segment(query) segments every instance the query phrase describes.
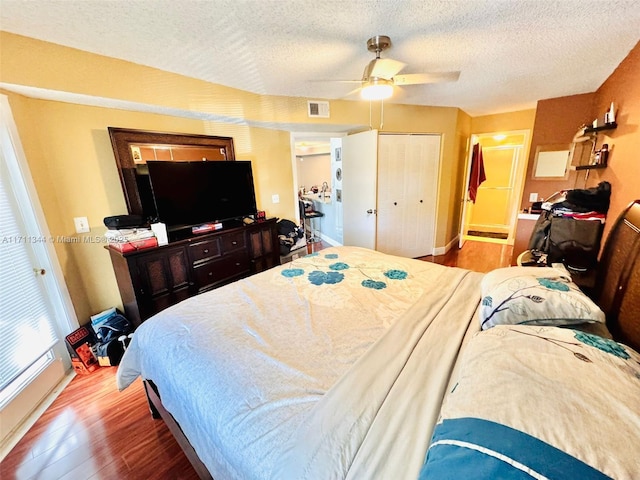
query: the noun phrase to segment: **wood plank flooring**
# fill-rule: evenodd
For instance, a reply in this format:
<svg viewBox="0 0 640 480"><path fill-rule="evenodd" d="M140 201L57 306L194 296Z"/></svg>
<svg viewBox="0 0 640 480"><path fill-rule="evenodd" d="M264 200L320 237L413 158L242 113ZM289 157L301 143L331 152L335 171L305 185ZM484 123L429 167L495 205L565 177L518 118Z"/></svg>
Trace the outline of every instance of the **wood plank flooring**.
<svg viewBox="0 0 640 480"><path fill-rule="evenodd" d="M180 479L197 479L196 474L163 422L151 418L142 384L139 379L123 392L118 392L115 383L115 367L102 367L90 375L76 377L0 464L0 479L5 480L43 480ZM467 242L462 250L454 249L442 256L421 258L421 260L483 272L510 264L512 247L488 242ZM321 250L330 246L322 241L308 246L309 253Z"/></svg>
<svg viewBox="0 0 640 480"><path fill-rule="evenodd" d="M116 367L102 367L89 375L77 375L29 431L5 458L0 466L0 478L20 480L35 479L42 480L123 479L196 479L197 475L163 422L151 419L142 383L139 379L123 392L118 392L115 381Z"/></svg>

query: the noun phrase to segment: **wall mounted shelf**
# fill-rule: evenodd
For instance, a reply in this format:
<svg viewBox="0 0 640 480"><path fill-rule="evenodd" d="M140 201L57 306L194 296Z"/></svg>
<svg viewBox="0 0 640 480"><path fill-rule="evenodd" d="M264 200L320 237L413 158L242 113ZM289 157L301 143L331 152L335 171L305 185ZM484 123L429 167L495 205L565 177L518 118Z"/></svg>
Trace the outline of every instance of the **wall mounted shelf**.
<svg viewBox="0 0 640 480"><path fill-rule="evenodd" d="M617 128L617 123L613 122L615 123L606 124L601 126L595 127L586 127L584 130L584 134L594 133L607 130L611 130Z"/></svg>
<svg viewBox="0 0 640 480"><path fill-rule="evenodd" d="M594 165L579 165L575 167L575 170L582 170L599 169L603 169L607 167L607 165L605 164L598 164Z"/></svg>

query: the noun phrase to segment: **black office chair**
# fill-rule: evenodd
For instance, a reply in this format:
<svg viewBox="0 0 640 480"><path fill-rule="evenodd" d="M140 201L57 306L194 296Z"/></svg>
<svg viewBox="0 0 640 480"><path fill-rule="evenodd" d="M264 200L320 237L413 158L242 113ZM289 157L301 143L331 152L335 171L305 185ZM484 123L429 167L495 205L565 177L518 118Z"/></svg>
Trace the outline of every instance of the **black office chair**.
<svg viewBox="0 0 640 480"><path fill-rule="evenodd" d="M313 243L321 241L321 237L315 235L317 231L319 235L319 229L313 230L313 219L323 217L325 213L313 210L313 203L309 201L299 200L300 217L304 227L305 233L305 237L308 243ZM310 235L306 235L308 231Z"/></svg>

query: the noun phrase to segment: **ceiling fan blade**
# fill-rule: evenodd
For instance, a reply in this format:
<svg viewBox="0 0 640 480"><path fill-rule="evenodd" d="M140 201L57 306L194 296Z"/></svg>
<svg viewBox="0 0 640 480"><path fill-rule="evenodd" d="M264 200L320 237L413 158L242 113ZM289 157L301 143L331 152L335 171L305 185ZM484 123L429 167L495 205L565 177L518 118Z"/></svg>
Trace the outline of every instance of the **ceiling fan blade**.
<svg viewBox="0 0 640 480"><path fill-rule="evenodd" d="M361 84L363 80L346 80L326 79L316 79L312 80L309 80L309 82L316 83L342 83Z"/></svg>
<svg viewBox="0 0 640 480"><path fill-rule="evenodd" d="M347 98L352 96L360 92L361 88L362 87L355 88L357 89L352 90L342 97L340 98Z"/></svg>
<svg viewBox="0 0 640 480"><path fill-rule="evenodd" d="M373 59L367 66L362 79L367 79L371 77L383 78L389 80L406 66L406 64L402 62L391 59Z"/></svg>
<svg viewBox="0 0 640 480"><path fill-rule="evenodd" d="M436 83L456 81L458 80L460 73L458 70L453 72L448 72L413 74L397 75L393 77L394 85L408 85L421 84Z"/></svg>

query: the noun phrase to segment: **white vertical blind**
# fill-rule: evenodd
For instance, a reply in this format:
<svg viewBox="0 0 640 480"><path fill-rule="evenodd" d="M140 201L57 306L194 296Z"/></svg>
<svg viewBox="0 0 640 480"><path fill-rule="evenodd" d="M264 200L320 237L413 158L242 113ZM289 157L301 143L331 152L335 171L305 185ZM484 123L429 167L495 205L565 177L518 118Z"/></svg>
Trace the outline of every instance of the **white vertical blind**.
<svg viewBox="0 0 640 480"><path fill-rule="evenodd" d="M26 235L19 209L10 184L4 156L0 153L0 231L0 391L4 390L10 383L51 349L57 341L54 324L49 314L39 275L34 270L35 266L31 249L33 243L47 241L47 239Z"/></svg>

